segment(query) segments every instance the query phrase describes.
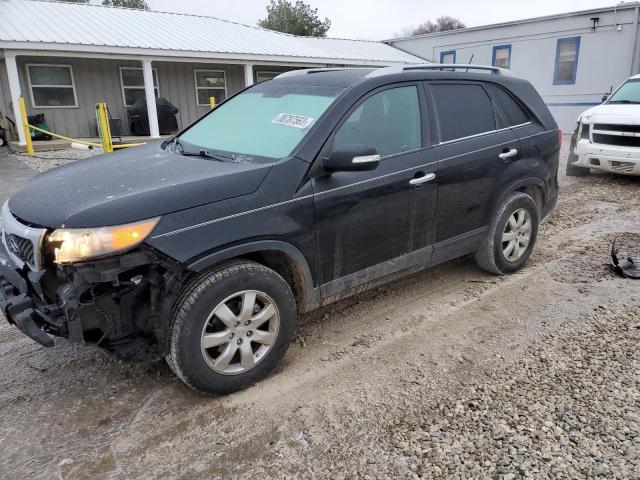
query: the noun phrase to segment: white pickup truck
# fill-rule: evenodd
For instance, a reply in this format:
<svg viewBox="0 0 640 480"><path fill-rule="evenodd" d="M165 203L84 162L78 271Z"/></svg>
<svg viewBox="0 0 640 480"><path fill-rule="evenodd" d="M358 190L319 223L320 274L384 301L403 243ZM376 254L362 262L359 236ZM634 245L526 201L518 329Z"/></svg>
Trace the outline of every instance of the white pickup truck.
<svg viewBox="0 0 640 480"><path fill-rule="evenodd" d="M609 172L628 175L640 175L640 75L635 75L627 80L600 105L591 108L582 113L573 133L566 172L567 176L584 176L589 174L591 169L597 169Z"/></svg>

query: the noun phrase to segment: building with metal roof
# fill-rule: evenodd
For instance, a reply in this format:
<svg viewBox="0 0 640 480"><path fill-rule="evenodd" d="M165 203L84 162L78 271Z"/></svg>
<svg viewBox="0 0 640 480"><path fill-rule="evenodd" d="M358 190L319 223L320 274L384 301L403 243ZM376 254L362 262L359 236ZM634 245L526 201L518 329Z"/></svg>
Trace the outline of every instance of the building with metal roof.
<svg viewBox="0 0 640 480"><path fill-rule="evenodd" d="M424 62L421 58L381 42L326 38L301 37L244 25L212 17L38 0L0 0L0 109L5 116L9 111L17 118L17 97L23 94L30 114L44 113L46 122L52 129L74 137L96 136L94 104L99 101L106 101L113 118L113 127L127 135L131 128L128 110L141 96L147 100L150 133L153 138L159 135L154 97L163 97L178 108L178 126L186 126L210 109L209 98L215 98L218 103L248 85L270 78L279 73L296 68L338 66L382 66Z"/></svg>

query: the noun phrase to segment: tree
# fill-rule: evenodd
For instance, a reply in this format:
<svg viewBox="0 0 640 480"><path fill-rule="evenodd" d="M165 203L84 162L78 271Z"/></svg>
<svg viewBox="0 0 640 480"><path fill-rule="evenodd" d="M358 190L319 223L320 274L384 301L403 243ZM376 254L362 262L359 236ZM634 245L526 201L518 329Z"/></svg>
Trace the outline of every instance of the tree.
<svg viewBox="0 0 640 480"><path fill-rule="evenodd" d="M146 0L103 0L102 5L108 6L121 7L135 9L145 10L149 10L149 6L147 5Z"/></svg>
<svg viewBox="0 0 640 480"><path fill-rule="evenodd" d="M465 24L459 20L453 17L446 15L444 15L437 18L435 22L429 20L413 28L404 29L403 34L406 36L410 36L421 35L430 33L447 31L465 28Z"/></svg>
<svg viewBox="0 0 640 480"><path fill-rule="evenodd" d="M331 21L326 17L323 22L318 16L318 8L314 9L309 5L300 0L297 0L294 5L290 0L271 0L270 4L266 7L267 11L267 18L258 21L258 26L268 29L291 34L302 36L325 37L331 25Z"/></svg>

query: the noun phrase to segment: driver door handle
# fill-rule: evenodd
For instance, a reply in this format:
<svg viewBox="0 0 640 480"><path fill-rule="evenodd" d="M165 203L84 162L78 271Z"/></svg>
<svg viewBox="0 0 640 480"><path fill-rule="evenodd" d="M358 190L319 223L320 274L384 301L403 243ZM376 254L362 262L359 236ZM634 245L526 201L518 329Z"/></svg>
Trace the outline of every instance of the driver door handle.
<svg viewBox="0 0 640 480"><path fill-rule="evenodd" d="M510 158L513 157L518 154L518 150L513 148L512 148L507 151L505 151L499 154L499 158L505 160Z"/></svg>
<svg viewBox="0 0 640 480"><path fill-rule="evenodd" d="M436 176L434 173L424 174L423 176L411 179L409 182L410 185L420 185L427 182L432 181Z"/></svg>

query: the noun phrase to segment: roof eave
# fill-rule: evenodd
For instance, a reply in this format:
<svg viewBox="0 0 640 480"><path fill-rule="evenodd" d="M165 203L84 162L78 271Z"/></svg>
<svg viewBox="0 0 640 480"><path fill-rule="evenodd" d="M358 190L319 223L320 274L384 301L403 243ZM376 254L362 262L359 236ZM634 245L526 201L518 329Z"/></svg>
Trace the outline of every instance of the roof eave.
<svg viewBox="0 0 640 480"><path fill-rule="evenodd" d="M615 6L609 7L603 7L592 9L575 11L557 14L498 23L465 28L424 34L419 35L394 38L381 40L382 43L389 44L394 42L449 35L453 34L470 32L487 29L498 28L516 25L564 18L573 16L609 12L632 9L640 6L640 2L630 2L628 3L621 3Z"/></svg>
<svg viewBox="0 0 640 480"><path fill-rule="evenodd" d="M307 64L311 65L324 64L333 64L365 66L385 66L406 64L413 62L398 60L364 59L360 58L331 58L271 55L243 53L173 50L94 45L60 44L54 43L0 41L0 48L11 52L17 55L54 56L68 55L79 56L86 54L94 56L111 57L127 57L148 58L157 60L161 59L208 60L218 60L233 63L272 63ZM420 61L416 58L416 64Z"/></svg>

